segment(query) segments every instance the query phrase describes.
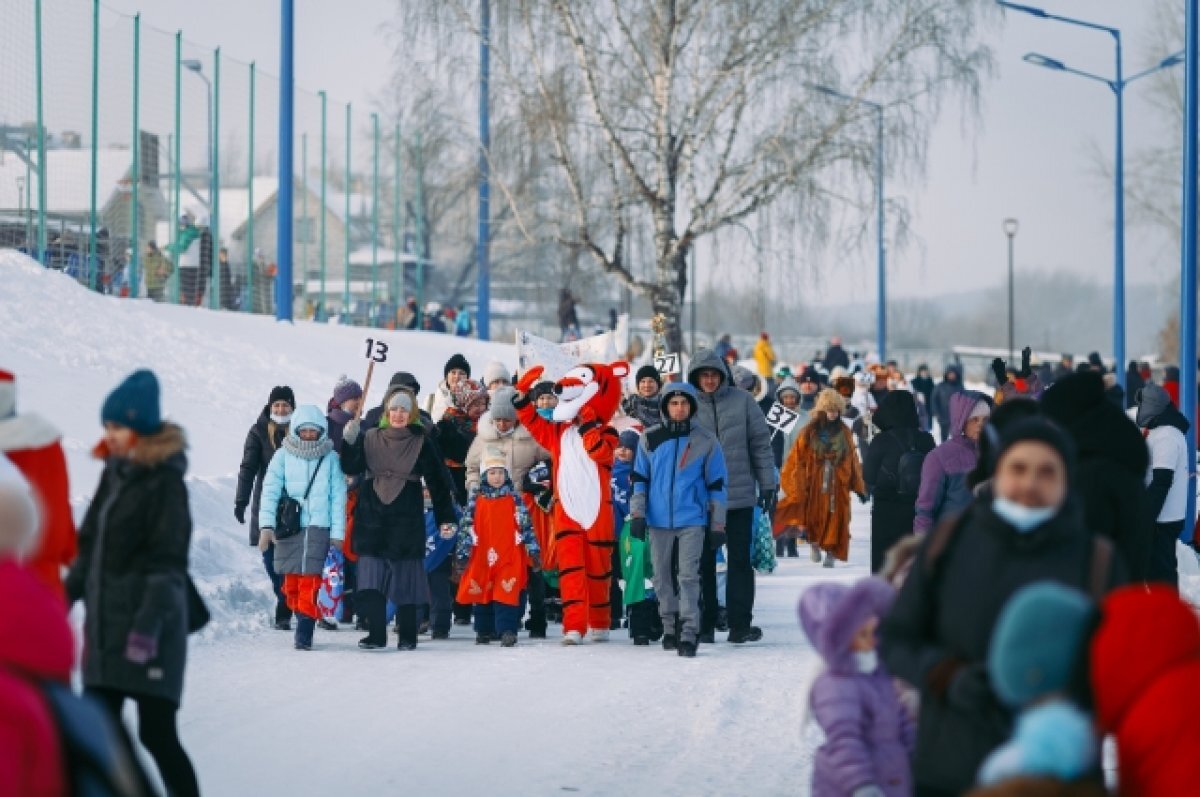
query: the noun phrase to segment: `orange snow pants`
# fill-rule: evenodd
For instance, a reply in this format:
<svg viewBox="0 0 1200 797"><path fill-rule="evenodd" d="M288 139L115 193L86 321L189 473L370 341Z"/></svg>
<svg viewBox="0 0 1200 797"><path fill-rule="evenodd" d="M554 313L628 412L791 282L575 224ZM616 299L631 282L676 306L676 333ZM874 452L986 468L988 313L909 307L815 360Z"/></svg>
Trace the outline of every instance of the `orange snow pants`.
<svg viewBox="0 0 1200 797"><path fill-rule="evenodd" d="M614 546L611 512L605 506L596 524L588 531L582 530L561 512L557 517L567 525L559 525L555 534L557 559L563 610L563 630L586 634L589 628L594 630L609 629L611 620L610 583L612 576L612 553Z"/></svg>
<svg viewBox="0 0 1200 797"><path fill-rule="evenodd" d="M321 615L316 603L316 599L322 580L321 575L311 575L285 574L282 588L288 608L298 614L315 619L319 619Z"/></svg>

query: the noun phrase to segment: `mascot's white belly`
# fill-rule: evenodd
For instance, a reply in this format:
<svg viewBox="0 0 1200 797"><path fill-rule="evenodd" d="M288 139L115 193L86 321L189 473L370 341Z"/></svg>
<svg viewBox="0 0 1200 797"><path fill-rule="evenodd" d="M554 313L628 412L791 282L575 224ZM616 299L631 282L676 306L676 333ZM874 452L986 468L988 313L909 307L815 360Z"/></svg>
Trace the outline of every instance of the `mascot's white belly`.
<svg viewBox="0 0 1200 797"><path fill-rule="evenodd" d="M565 513L584 529L592 527L597 521L601 507L601 475L599 467L590 457L577 427L571 425L560 435L560 451L555 488Z"/></svg>

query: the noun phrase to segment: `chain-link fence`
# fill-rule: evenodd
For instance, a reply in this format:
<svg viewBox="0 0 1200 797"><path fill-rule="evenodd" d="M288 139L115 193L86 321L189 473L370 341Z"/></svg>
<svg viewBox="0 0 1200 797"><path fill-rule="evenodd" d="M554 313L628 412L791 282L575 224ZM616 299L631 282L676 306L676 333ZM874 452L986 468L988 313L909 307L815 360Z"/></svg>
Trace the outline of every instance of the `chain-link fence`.
<svg viewBox="0 0 1200 797"><path fill-rule="evenodd" d="M0 247L16 248L98 292L234 311L274 313L277 275L277 210L280 82L273 74L212 47L187 40L185 31L164 31L98 3L0 0ZM405 168L400 126L326 95L297 87L294 102L293 310L296 317L389 327L420 326L428 261L422 251L419 169Z"/></svg>

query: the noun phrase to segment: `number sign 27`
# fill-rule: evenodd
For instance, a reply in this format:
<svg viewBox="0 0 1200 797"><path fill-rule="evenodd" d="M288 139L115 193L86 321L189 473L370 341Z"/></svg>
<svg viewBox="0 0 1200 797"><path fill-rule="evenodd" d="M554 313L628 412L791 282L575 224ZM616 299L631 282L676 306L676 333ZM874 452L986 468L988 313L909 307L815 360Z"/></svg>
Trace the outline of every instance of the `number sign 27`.
<svg viewBox="0 0 1200 797"><path fill-rule="evenodd" d="M367 345L365 358L377 363L383 363L387 361L387 356L389 348L387 343L369 338L365 340Z"/></svg>

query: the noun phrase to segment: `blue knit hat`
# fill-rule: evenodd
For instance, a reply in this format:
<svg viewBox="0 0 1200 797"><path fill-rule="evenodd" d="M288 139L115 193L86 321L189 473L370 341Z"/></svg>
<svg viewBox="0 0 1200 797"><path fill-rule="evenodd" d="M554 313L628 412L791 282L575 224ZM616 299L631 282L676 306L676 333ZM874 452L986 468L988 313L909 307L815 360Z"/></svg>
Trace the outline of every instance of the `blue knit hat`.
<svg viewBox="0 0 1200 797"><path fill-rule="evenodd" d="M1081 668L1095 613L1093 602L1081 592L1053 582L1037 582L1026 586L1013 595L1000 614L992 636L988 658L989 676L997 694L1004 703L1013 707L1025 706L1049 694L1068 691Z"/></svg>
<svg viewBox="0 0 1200 797"><path fill-rule="evenodd" d="M113 390L106 399L101 410L101 423L112 423L129 428L142 435L157 433L161 429L162 423L160 408L160 390L158 380L152 371L144 369L134 372Z"/></svg>

